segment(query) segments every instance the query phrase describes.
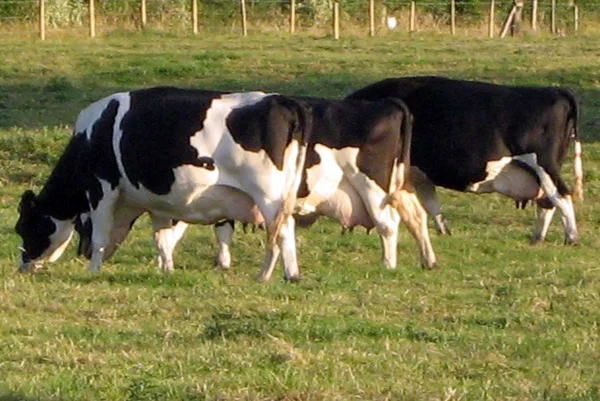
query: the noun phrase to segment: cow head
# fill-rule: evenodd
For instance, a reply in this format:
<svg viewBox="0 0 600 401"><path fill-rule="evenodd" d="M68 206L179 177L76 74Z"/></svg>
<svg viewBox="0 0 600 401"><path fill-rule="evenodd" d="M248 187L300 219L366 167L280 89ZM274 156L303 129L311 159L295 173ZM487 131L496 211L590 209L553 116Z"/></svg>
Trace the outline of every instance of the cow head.
<svg viewBox="0 0 600 401"><path fill-rule="evenodd" d="M53 262L61 256L69 242L73 231L73 223L69 220L59 220L45 213L40 206L35 194L32 191L28 190L23 193L19 206L19 218L14 229L22 238L20 271L28 271L45 261Z"/></svg>

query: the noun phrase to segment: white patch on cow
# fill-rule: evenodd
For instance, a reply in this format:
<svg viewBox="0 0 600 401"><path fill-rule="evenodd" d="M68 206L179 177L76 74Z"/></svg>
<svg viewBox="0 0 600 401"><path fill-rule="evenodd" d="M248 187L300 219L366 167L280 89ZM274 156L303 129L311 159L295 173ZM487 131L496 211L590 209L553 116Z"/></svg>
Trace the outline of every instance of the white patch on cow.
<svg viewBox="0 0 600 401"><path fill-rule="evenodd" d="M63 253L67 247L72 237L74 226L73 222L69 220L64 221L53 218L55 217L50 217L53 222L57 227L54 233L50 237L51 247L46 250L46 255L43 255L42 259L52 262L56 261Z"/></svg>
<svg viewBox="0 0 600 401"><path fill-rule="evenodd" d="M486 177L483 181L471 184L465 189L465 191L477 193L483 193L494 192L493 185L493 181L502 171L507 165L513 161L513 157L503 157L499 160L489 161L486 165Z"/></svg>
<svg viewBox="0 0 600 401"><path fill-rule="evenodd" d="M128 92L123 92L121 93L117 93L99 100L93 103L80 112L75 124L75 133L80 133L84 132L88 140L91 138L92 128L95 122L99 120L102 114L110 102L115 99L119 101L123 98L128 96Z"/></svg>
<svg viewBox="0 0 600 401"><path fill-rule="evenodd" d="M308 196L297 201L296 210L300 215L308 214L316 211L318 205L330 198L334 194L343 178L343 172L336 158L336 154L341 150L332 149L322 145L318 144L314 148L320 158L320 162L306 169L307 181L309 192ZM358 148L353 148L355 154L354 159L358 153Z"/></svg>

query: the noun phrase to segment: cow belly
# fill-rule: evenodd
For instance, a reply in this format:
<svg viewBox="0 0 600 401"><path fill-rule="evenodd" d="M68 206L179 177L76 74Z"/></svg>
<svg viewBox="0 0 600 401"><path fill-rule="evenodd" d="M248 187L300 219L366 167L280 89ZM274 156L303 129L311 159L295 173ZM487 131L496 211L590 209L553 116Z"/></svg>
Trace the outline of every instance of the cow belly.
<svg viewBox="0 0 600 401"><path fill-rule="evenodd" d="M342 226L348 228L356 226L362 226L370 229L374 227L374 223L370 217L360 196L357 192L351 185L348 180L343 178L336 190L331 193L330 196L317 205L317 212L322 215L338 220Z"/></svg>

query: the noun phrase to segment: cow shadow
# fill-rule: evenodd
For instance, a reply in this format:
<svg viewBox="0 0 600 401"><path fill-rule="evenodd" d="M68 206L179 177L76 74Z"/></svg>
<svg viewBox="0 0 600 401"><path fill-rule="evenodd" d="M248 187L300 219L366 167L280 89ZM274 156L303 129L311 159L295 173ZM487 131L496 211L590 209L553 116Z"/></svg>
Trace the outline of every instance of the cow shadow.
<svg viewBox="0 0 600 401"><path fill-rule="evenodd" d="M36 82L19 82L0 85L0 129L25 130L38 130L50 127L71 127L80 111L89 104L112 93L148 87L144 82L146 77L136 76L136 70L119 72L122 76L118 80L125 83L121 86L112 81L111 85L101 85L102 74L89 74L74 78L58 74ZM384 76L377 76L369 73L358 74L354 71L345 73L329 74L322 74L315 72L306 72L293 79L284 81L279 79L271 80L255 76L240 78L202 77L191 86L186 84L190 79L183 73L159 81L167 85L186 87L197 89L209 89L227 91L246 91L257 90L280 93L285 95L341 98L355 90L386 77L402 76L403 74L390 72ZM533 77L525 72L511 75L511 82L500 82L494 78L494 71L461 71L448 69L436 71L428 74L508 84L525 83L529 85L561 85L569 88L581 99L582 108L580 136L584 142L593 142L600 141L600 119L596 110L600 109L600 89L591 89L580 73L572 78L562 70L546 71Z"/></svg>

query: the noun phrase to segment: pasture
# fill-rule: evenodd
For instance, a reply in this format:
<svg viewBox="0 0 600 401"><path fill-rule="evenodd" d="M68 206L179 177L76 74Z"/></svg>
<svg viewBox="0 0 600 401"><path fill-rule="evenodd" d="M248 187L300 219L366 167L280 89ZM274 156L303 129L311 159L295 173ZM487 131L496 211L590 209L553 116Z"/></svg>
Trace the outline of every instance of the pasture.
<svg viewBox="0 0 600 401"><path fill-rule="evenodd" d="M233 36L172 36L167 34L115 32L99 39L51 37L45 42L0 36L0 261L0 400L264 400L297 401L332 400L600 400L600 268L598 264L600 209L600 40L591 36L493 39L437 36L344 37L341 41L305 35ZM254 280L262 264L264 233L235 233L232 268L226 272L212 267L216 246L211 227L192 226L175 251L176 272L167 276L158 271L149 222L144 218L99 275L89 275L85 260L75 257L74 243L60 260L34 275L16 273L19 240L13 229L19 196L26 188L40 189L71 135L71 125L82 107L112 92L156 85L166 85L231 90L266 90L288 94L338 97L383 77L434 74L512 84L559 85L570 87L581 99L585 202L575 204L581 240L579 246L562 246L562 228L557 213L546 243L534 246L527 243L534 226L535 208L516 209L513 201L498 195L472 195L440 190L446 216L453 229L453 237L438 236L430 223L433 244L441 269L425 272L418 267L418 252L406 229L401 229L397 270L386 271L380 263L380 239L359 229L342 237L338 224L323 220L310 229L297 229L301 283L284 283L280 266L268 285ZM572 184L573 170L570 156L562 174Z"/></svg>

